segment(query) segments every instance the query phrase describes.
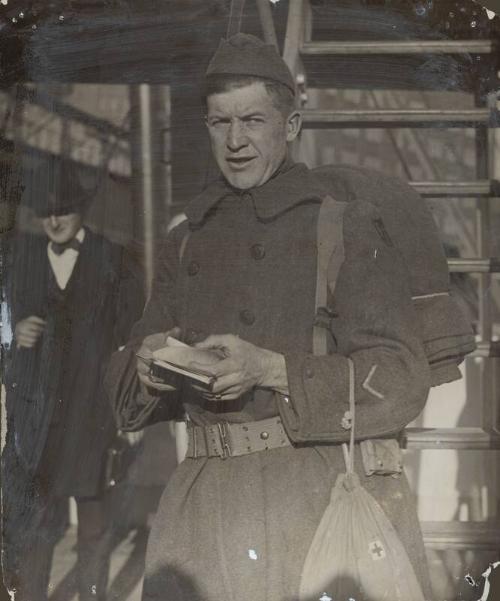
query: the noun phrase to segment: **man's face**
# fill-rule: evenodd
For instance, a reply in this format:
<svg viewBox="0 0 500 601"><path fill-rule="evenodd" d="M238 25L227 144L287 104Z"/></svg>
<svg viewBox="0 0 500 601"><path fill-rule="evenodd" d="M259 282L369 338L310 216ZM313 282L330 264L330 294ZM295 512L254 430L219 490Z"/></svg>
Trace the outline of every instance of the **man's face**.
<svg viewBox="0 0 500 601"><path fill-rule="evenodd" d="M207 116L206 120L214 156L223 175L230 184L239 189L249 189L264 184L273 174L285 158L287 143L295 138L297 123L285 117L274 105L263 83L256 82L244 87L235 88L225 92L210 95L207 99ZM298 121L300 126L300 117L293 113Z"/></svg>
<svg viewBox="0 0 500 601"><path fill-rule="evenodd" d="M53 215L42 219L42 224L45 232L51 241L61 244L67 242L73 238L82 226L82 216L78 213L71 213L58 216Z"/></svg>

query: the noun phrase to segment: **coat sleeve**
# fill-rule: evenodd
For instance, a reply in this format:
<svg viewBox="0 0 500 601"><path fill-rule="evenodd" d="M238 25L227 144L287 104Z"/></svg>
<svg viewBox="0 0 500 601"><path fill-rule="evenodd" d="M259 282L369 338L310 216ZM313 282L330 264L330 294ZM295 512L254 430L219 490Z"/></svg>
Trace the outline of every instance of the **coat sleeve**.
<svg viewBox="0 0 500 601"><path fill-rule="evenodd" d="M6 275L4 284L7 304L10 315L10 322L14 330L18 322L32 315L44 318L46 317L46 302L44 297L47 285L45 277L46 272L47 242L45 237L28 234L18 234L11 242L9 252L5 254L8 263L2 275Z"/></svg>
<svg viewBox="0 0 500 601"><path fill-rule="evenodd" d="M390 238L375 207L367 203L356 201L349 204L344 216L344 235L345 259L338 275L334 296L330 301L332 353L324 356L316 356L305 353L292 353L285 356L290 395L277 398L280 412L289 437L295 442L317 441L344 442L348 440L351 426L349 407L350 380L348 358L352 360L354 367L355 430L356 439L376 438L398 433L422 411L428 394L430 377L428 364L416 328L416 320L411 299L408 274L397 249Z"/></svg>
<svg viewBox="0 0 500 601"><path fill-rule="evenodd" d="M144 281L144 275L142 267L142 261L138 253L134 253L130 247L117 247L116 251L117 257L117 278L115 312L116 314L114 322L114 340L117 347L125 345L129 339L132 327L140 318L144 309L145 302Z"/></svg>
<svg viewBox="0 0 500 601"><path fill-rule="evenodd" d="M146 305L142 316L132 329L129 341L123 348L112 355L104 376L104 386L113 409L117 426L124 431L138 430L149 424L174 418L179 415L180 407L177 392L160 393L140 385L136 371L136 354L146 336L168 331L177 325L177 313L175 303L175 291L179 260L179 241L186 233L187 224L182 224L171 232L158 258L151 296Z"/></svg>

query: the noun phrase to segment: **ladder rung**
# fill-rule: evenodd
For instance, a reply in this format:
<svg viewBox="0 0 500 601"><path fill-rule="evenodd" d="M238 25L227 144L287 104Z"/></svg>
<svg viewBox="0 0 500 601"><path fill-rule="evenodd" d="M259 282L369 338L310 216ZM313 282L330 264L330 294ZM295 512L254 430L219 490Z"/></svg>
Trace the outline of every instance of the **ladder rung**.
<svg viewBox="0 0 500 601"><path fill-rule="evenodd" d="M449 110L425 109L398 110L393 109L347 110L332 110L306 109L302 111L303 117L303 126L308 129L323 128L327 129L340 128L396 127L400 128L417 127L471 127L482 124L497 127L500 123L500 114L497 110L483 109Z"/></svg>
<svg viewBox="0 0 500 601"><path fill-rule="evenodd" d="M457 549L476 550L481 549L498 551L500 544L500 523L491 521L475 522L460 522L456 521L444 522L439 522L421 521L421 528L426 548L440 549L444 550L453 549Z"/></svg>
<svg viewBox="0 0 500 601"><path fill-rule="evenodd" d="M500 196L500 182L496 180L479 180L470 182L431 182L409 182L416 191L423 196L436 198L441 197L481 197Z"/></svg>
<svg viewBox="0 0 500 601"><path fill-rule="evenodd" d="M427 40L423 41L321 41L305 42L301 49L301 54L308 55L362 55L385 54L421 54L425 53L438 54L462 54L466 53L479 54L485 54L492 53L496 46L494 40Z"/></svg>
<svg viewBox="0 0 500 601"><path fill-rule="evenodd" d="M403 438L403 446L409 449L453 449L468 450L491 449L500 449L500 433L494 432L487 432L479 427L459 427L455 428L408 428L404 431Z"/></svg>
<svg viewBox="0 0 500 601"><path fill-rule="evenodd" d="M498 258L475 259L469 258L452 258L448 259L449 272L474 273L500 273L500 259Z"/></svg>

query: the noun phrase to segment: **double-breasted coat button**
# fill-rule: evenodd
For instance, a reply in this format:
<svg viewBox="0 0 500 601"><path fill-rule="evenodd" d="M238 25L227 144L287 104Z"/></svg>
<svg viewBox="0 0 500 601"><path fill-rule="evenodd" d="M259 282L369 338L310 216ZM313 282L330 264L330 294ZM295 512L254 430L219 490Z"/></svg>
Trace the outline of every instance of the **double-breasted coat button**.
<svg viewBox="0 0 500 601"><path fill-rule="evenodd" d="M260 433L260 438L263 440L267 440L269 437L269 433L265 431L264 431Z"/></svg>
<svg viewBox="0 0 500 601"><path fill-rule="evenodd" d="M251 253L252 257L256 260L262 260L265 256L266 252L265 251L265 247L261 244L254 244L251 248Z"/></svg>
<svg viewBox="0 0 500 601"><path fill-rule="evenodd" d="M252 325L255 321L255 316L253 312L247 309L240 311L240 319L244 324L248 325Z"/></svg>
<svg viewBox="0 0 500 601"><path fill-rule="evenodd" d="M200 268L200 267L199 263L195 261L191 261L188 266L188 273L190 276L194 276L195 275L199 272Z"/></svg>

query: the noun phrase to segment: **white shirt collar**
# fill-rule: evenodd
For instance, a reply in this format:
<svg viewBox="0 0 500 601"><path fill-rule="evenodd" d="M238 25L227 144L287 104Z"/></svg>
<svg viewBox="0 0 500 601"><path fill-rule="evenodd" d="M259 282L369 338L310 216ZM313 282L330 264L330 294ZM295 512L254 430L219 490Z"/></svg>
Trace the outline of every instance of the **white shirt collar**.
<svg viewBox="0 0 500 601"><path fill-rule="evenodd" d="M50 241L47 247L48 259L55 278L60 289L65 289L73 272L77 259L79 255L79 251L71 248L66 249L64 252L58 255L52 250L52 242ZM75 236L75 237L81 244L85 237L85 230L82 226Z"/></svg>

